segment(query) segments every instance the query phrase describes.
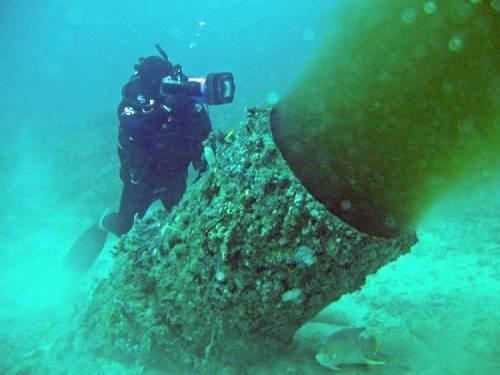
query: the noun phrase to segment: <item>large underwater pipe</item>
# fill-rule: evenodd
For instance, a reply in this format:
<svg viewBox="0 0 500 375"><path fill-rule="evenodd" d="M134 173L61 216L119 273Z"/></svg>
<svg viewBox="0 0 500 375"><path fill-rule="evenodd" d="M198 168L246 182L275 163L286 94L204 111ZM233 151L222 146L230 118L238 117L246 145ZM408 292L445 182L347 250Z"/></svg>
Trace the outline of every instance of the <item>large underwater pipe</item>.
<svg viewBox="0 0 500 375"><path fill-rule="evenodd" d="M500 0L336 0L330 21L331 26L319 52L309 64L288 95L274 107L271 117L273 135L278 146L291 168L309 191L332 212L358 229L374 235L392 237L414 228L419 218L433 201L464 177L475 183L498 167L500 150Z"/></svg>

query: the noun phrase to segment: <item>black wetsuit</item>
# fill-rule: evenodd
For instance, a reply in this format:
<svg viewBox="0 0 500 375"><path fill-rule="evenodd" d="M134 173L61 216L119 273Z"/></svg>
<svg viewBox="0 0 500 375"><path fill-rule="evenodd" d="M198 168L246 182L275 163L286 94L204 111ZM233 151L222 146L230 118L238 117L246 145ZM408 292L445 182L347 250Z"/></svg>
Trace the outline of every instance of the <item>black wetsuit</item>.
<svg viewBox="0 0 500 375"><path fill-rule="evenodd" d="M134 77L124 86L122 100L118 108L119 126L119 146L118 151L121 164L120 176L124 184L118 213L109 214L102 219L102 227L118 235L126 233L132 227L135 215L142 217L152 202L160 198L166 210L170 210L180 199L185 191L188 167L191 162L196 169L201 168L202 143L207 137L212 128L207 112L204 106L189 98L183 97L162 98L157 92L149 92L139 77Z"/></svg>

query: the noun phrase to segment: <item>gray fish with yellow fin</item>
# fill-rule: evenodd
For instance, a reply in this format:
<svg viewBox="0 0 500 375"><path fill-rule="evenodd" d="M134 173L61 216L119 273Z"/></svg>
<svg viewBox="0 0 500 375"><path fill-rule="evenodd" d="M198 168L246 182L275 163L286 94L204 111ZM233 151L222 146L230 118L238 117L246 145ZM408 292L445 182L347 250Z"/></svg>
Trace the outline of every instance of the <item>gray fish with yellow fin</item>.
<svg viewBox="0 0 500 375"><path fill-rule="evenodd" d="M323 366L335 370L340 370L340 365L384 365L384 361L378 361L375 359L378 351L378 344L377 339L373 336L363 337L362 334L366 328L348 328L337 331L327 338L323 347L316 355L316 360Z"/></svg>

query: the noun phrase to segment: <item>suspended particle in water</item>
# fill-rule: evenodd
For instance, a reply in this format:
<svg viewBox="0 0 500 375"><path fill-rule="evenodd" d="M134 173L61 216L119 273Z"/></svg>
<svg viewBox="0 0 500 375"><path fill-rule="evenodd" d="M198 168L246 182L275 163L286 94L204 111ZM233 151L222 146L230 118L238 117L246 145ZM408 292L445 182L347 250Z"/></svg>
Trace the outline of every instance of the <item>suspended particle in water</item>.
<svg viewBox="0 0 500 375"><path fill-rule="evenodd" d="M406 8L402 13L401 15L401 19L404 23L409 24L411 24L415 22L417 17L417 13L416 9L412 8Z"/></svg>
<svg viewBox="0 0 500 375"><path fill-rule="evenodd" d="M426 1L423 6L423 9L425 13L429 15L434 14L437 10L437 3L436 5L435 1Z"/></svg>
<svg viewBox="0 0 500 375"><path fill-rule="evenodd" d="M448 45L449 49L453 52L459 52L463 47L463 41L460 35L453 35L449 41Z"/></svg>
<svg viewBox="0 0 500 375"><path fill-rule="evenodd" d="M325 101L318 99L313 102L310 102L308 106L308 110L312 113L315 114L319 114L323 113L326 109Z"/></svg>
<svg viewBox="0 0 500 375"><path fill-rule="evenodd" d="M422 58L428 55L428 51L426 46L422 44L419 44L413 49L413 53L414 57L418 58Z"/></svg>
<svg viewBox="0 0 500 375"><path fill-rule="evenodd" d="M392 216L388 216L386 220L385 221L385 225L389 228L396 228L397 224L397 220Z"/></svg>
<svg viewBox="0 0 500 375"><path fill-rule="evenodd" d="M351 210L352 206L352 204L350 200L342 200L340 204L340 206L343 211L347 211Z"/></svg>
<svg viewBox="0 0 500 375"><path fill-rule="evenodd" d="M312 28L308 27L303 32L302 37L304 41L309 42L313 40L315 38L316 34L314 30Z"/></svg>
<svg viewBox="0 0 500 375"><path fill-rule="evenodd" d="M443 83L442 88L443 92L446 96L450 96L454 94L454 88L452 83L447 81Z"/></svg>
<svg viewBox="0 0 500 375"><path fill-rule="evenodd" d="M274 105L277 104L280 98L278 94L275 92L269 92L266 96L266 102L270 104L270 105Z"/></svg>
<svg viewBox="0 0 500 375"><path fill-rule="evenodd" d="M490 4L493 9L497 12L500 12L500 0L491 0L491 3Z"/></svg>

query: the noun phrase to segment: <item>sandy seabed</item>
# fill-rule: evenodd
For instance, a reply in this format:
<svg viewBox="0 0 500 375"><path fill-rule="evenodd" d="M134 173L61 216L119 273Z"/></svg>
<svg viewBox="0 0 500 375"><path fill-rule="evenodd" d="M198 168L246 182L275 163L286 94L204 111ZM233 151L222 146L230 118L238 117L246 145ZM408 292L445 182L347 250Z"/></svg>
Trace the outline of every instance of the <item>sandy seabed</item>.
<svg viewBox="0 0 500 375"><path fill-rule="evenodd" d="M371 275L362 289L332 304L301 330L296 343L303 346L307 335L325 336L338 327L363 326L380 340L380 356L387 364L381 367L346 367L341 372L347 374L496 374L500 373L500 204L498 191L491 191L470 197L467 204L457 205L452 198L436 206L418 229L419 242L409 253ZM35 216L25 218L22 226L18 225L20 217L13 215L3 217L4 224L0 233L3 246L1 254L0 335L0 373L10 374L81 373L123 374L156 373L141 367L125 368L120 364L97 358L82 358L78 361L60 354L51 355L64 340L73 334L80 309L84 309L94 279L105 276L110 266L110 252L114 241L109 241L103 255L88 278L70 283L55 272L56 264L81 227L90 224L84 219L78 219L78 211L42 218ZM247 374L325 374L332 371L316 365L312 355L299 358L284 358L248 369Z"/></svg>

